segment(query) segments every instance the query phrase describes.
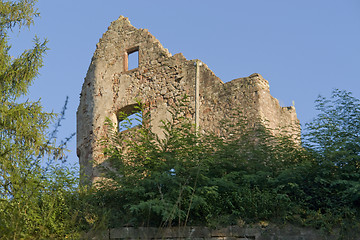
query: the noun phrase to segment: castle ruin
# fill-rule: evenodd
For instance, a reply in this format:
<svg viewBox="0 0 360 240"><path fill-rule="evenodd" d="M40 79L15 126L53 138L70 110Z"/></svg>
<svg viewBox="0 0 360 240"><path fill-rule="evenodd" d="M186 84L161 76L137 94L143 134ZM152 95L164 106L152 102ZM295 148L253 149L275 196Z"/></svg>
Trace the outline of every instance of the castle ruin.
<svg viewBox="0 0 360 240"><path fill-rule="evenodd" d="M100 173L94 166L104 161L103 151L101 146L96 142L104 136L106 130L105 121L107 117L115 123L119 123L118 115L119 111L129 114L133 111L136 104L136 99L141 99L148 107L154 133L161 134L160 121L170 117L168 110L180 98L185 95L189 96L190 112L187 117L203 130L221 134L220 121L230 114L233 109L238 108L243 111L248 119L261 119L267 122L268 127L274 129L295 127L299 130L299 124L294 107L281 107L277 99L273 98L270 94L268 81L256 73L244 78L239 78L225 83L214 74L207 66L199 60L188 60L180 53L172 55L162 46L158 40L145 29L138 29L131 25L128 19L122 16L113 22L98 43L82 87L80 102L77 112L77 154L79 158L82 181L90 183L96 180ZM136 55L136 65L130 69L129 57Z"/></svg>

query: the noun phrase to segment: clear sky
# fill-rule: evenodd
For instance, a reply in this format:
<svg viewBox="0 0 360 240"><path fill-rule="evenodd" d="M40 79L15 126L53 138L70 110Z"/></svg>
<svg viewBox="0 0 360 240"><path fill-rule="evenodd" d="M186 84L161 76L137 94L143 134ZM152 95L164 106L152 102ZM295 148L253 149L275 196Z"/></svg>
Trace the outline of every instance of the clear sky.
<svg viewBox="0 0 360 240"><path fill-rule="evenodd" d="M334 87L353 92L355 97L360 98L360 0L191 0L174 1L168 0L40 0L37 5L41 15L30 30L20 34L14 33L12 54L16 55L18 51L32 46L32 38L34 34L49 40L49 49L40 75L31 88L29 96L30 100L41 100L45 110L59 112L67 95L70 99L67 113L59 138L65 137L76 131L76 113L81 87L97 43L109 25L121 15L126 16L135 27L148 29L172 54L182 52L187 59L199 59L208 65L213 72L225 82L236 78L249 76L253 73L259 73L269 81L271 94L278 99L282 106L290 106L294 100L298 116L302 125L315 117L314 99L320 94L328 97ZM76 155L76 138L70 144L69 162L78 162Z"/></svg>

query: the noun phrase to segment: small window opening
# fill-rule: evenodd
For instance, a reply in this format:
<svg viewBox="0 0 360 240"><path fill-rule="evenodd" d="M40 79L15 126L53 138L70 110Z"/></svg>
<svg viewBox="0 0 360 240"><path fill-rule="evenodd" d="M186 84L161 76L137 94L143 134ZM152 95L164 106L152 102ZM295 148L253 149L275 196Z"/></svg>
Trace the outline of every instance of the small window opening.
<svg viewBox="0 0 360 240"><path fill-rule="evenodd" d="M132 114L126 117L127 118L119 122L119 126L118 131L120 132L133 128L137 127L142 125L142 117L140 113L138 112L133 114Z"/></svg>
<svg viewBox="0 0 360 240"><path fill-rule="evenodd" d="M120 132L134 128L142 125L142 121L143 121L142 117L142 113L138 105L139 104L133 104L120 109L117 115L118 121L118 131Z"/></svg>
<svg viewBox="0 0 360 240"><path fill-rule="evenodd" d="M128 58L128 66L127 70L131 70L139 67L139 49L137 48L133 49L132 49L127 52Z"/></svg>

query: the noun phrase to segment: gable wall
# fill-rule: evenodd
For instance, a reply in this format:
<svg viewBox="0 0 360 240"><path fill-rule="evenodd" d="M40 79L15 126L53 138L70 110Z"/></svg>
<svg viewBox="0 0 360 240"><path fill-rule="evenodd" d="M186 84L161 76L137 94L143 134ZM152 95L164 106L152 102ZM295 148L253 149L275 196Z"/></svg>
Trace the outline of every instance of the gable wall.
<svg viewBox="0 0 360 240"><path fill-rule="evenodd" d="M161 137L160 120L171 118L167 109L186 94L190 101L186 116L191 119L195 120L195 85L197 74L196 68L199 67L199 126L204 131L213 131L219 135L223 134L219 124L222 119L231 115L234 109L240 109L250 119L257 119L268 120L269 126L273 128L285 126L299 126L294 107L284 108L279 106L278 101L270 95L268 82L258 74L224 83L204 64L197 66L198 60L188 60L181 54L171 55L168 50L162 47L159 41L146 30L133 27L127 18L121 17L113 22L98 43L82 88L80 103L77 113L77 153L79 158L83 182L93 182L100 174L94 167L94 163L101 163L104 159L101 146L97 142L105 134L106 128L104 124L107 117L116 123L118 110L136 103L136 99L140 100L148 106L153 126L153 131ZM127 71L127 54L137 48L139 55L139 64L138 68Z"/></svg>

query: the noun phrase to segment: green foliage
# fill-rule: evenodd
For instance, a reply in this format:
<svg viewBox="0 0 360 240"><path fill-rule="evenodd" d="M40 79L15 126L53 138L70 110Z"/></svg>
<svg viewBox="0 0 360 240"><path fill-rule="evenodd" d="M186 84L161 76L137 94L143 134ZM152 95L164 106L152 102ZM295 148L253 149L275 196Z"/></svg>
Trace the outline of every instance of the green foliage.
<svg viewBox="0 0 360 240"><path fill-rule="evenodd" d="M159 138L152 132L148 116L144 113L142 126L128 129L119 133L111 122L107 121L109 136L103 140L110 167L106 170L107 175L112 181L106 183L98 194L111 214L116 209L121 215L111 215L109 225L113 226L127 224L149 226L170 226L176 224L181 226L189 224L206 224L210 225L227 224L235 224L240 219L252 222L274 218L281 218L290 206L290 200L286 195L270 190L270 180L283 164L281 158L285 153L279 149L292 145L294 152L302 151L293 142L286 138L278 138L269 133L267 129L260 125L255 128L250 128L246 120L239 120L234 124L228 124L223 126L234 133L231 138L226 140L210 135L200 134L184 115L187 106L187 102L181 102L171 113L173 119L162 122L163 138ZM111 197L104 199L111 191Z"/></svg>
<svg viewBox="0 0 360 240"><path fill-rule="evenodd" d="M308 124L303 148L295 137L288 133L275 135L261 123L252 124L239 112L222 125L228 137L224 139L208 134L201 134L185 117L187 103L181 102L172 112L172 119L161 123L165 136L160 139L151 130L149 117L144 113L142 126L130 128L130 122L126 131L118 132L111 122L107 122L109 135L102 141L109 162L103 166L111 166L104 171L109 179L95 194L97 200L91 203L102 206L102 216L108 227L128 225L149 226L195 225L204 224L211 226L251 223L269 221L281 223L290 222L329 230L334 227L342 227L359 224L359 163L358 159L359 109L358 101L347 92L335 91L333 105L328 106L329 100L320 97L317 101L322 112L312 123ZM333 128L336 122L339 128Z"/></svg>
<svg viewBox="0 0 360 240"><path fill-rule="evenodd" d="M184 98L171 112L172 119L162 121L163 137L153 134L149 115L141 104L135 110L138 119L142 119L142 126L131 127L132 120L123 115L122 127L127 129L121 132L108 120L108 135L102 141L108 159L102 166L107 181L93 189L78 188L74 170L63 166L60 161L65 159L64 150L67 141L56 147L54 140L60 121L50 136L46 132L55 115L43 111L40 102L20 101L37 75L47 48L46 41L41 42L35 36L33 48L25 51L18 57L14 58L9 54L10 50L8 31L30 27L38 13L35 7L36 0L20 0L16 1L0 1L0 239L50 239L79 238L82 231L96 230L127 225L147 226L200 225L214 226L263 222L293 222L313 227L328 229L339 227L344 230L359 228L360 224L360 102L348 92L335 90L329 100L319 96L316 107L321 113L306 127L302 147L296 137L288 133L275 135L260 121L250 123L241 112L233 115L222 126L227 138L221 138L210 133L202 134L186 117L188 104Z"/></svg>
<svg viewBox="0 0 360 240"><path fill-rule="evenodd" d="M66 236L70 236L74 228L70 212L71 206L67 203L77 184L74 170L62 166L61 161L65 160L64 150L67 140L59 146L55 146L54 139L60 123L58 122L52 135L48 136L47 131L49 125L54 118L54 114L44 112L39 101L35 102L26 101L22 103L20 98L26 94L29 87L38 74L39 69L42 65L42 58L46 50L46 41L42 42L37 38L34 39L34 48L26 50L18 57L14 58L9 54L10 48L8 31L13 31L16 26L20 29L24 26L30 27L34 17L39 15L34 7L36 1L30 0L22 0L18 1L0 1L0 239L62 239Z"/></svg>
<svg viewBox="0 0 360 240"><path fill-rule="evenodd" d="M231 117L222 126L227 138L221 138L210 133L202 134L186 117L188 104L184 98L171 112L172 119L162 121L163 137L152 132L152 123L149 115L141 104L135 110L138 119L142 119L142 126L131 127L132 120L123 115L122 132L108 120L108 135L101 142L105 148L104 154L109 158L101 165L108 180L94 189L79 189L75 172L56 161L65 159L64 150L67 141L56 147L54 140L60 122L49 137L46 132L55 114L43 112L40 102L20 102L38 73L46 47L46 41L41 42L35 37L33 48L25 51L17 58L11 58L8 32L16 27L31 26L34 17L39 15L34 7L36 0L0 1L0 213L0 239L50 239L79 238L80 232L127 225L148 226L198 225L205 224L211 226L252 223L263 221L282 222L293 222L318 228L330 229L339 226L343 229L359 226L360 192L360 130L360 103L349 92L336 90L330 99L319 97L316 108L321 112L306 128L302 147L296 137L288 133L275 135L260 121L250 123L240 112Z"/></svg>
<svg viewBox="0 0 360 240"><path fill-rule="evenodd" d="M310 123L306 125L304 141L304 145L312 155L314 162L305 174L309 183L304 189L308 195L311 195L311 201L306 203L309 209L314 211L317 210L321 213L329 214L354 220L359 217L360 201L360 101L352 96L350 92L335 89L332 93L331 98L327 99L320 96L316 102L316 109L320 112L316 118Z"/></svg>

